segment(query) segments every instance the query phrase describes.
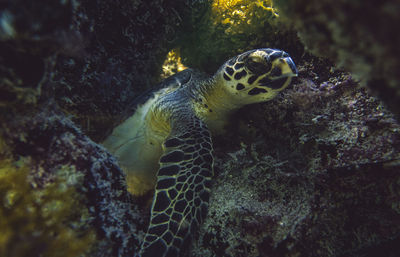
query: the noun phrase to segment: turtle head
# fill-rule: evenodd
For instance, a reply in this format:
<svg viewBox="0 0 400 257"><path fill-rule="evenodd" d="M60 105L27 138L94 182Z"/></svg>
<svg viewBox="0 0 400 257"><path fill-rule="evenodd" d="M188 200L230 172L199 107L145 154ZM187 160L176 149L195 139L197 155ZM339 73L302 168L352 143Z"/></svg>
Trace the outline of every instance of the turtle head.
<svg viewBox="0 0 400 257"><path fill-rule="evenodd" d="M220 76L220 81L222 81L226 91L237 101L239 105L243 105L267 101L275 97L276 95L290 84L292 77L297 76L298 72L293 61L286 52L277 49L261 48L243 53L227 61L220 69L216 76Z"/></svg>

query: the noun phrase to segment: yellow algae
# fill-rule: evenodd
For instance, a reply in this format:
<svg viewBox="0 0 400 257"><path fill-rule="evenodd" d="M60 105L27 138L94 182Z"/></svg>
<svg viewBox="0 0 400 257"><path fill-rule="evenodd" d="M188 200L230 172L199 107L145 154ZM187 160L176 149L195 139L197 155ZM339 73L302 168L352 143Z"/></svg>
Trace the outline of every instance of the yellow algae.
<svg viewBox="0 0 400 257"><path fill-rule="evenodd" d="M274 6L272 0L213 0L209 9L194 16L194 25L185 27L188 29L182 32L183 36L181 40L181 52L183 59L185 65L202 70L208 73L214 72L219 66L221 61L235 55L239 52L255 48L266 47L274 47L277 32L281 27L278 17L278 11Z"/></svg>
<svg viewBox="0 0 400 257"><path fill-rule="evenodd" d="M28 178L30 169L28 164L18 167L11 160L3 159L0 164L0 256L6 256L21 257L25 256L62 257L66 257L81 256L88 251L95 240L94 233L87 228L84 228L88 217L88 210L81 204L82 199L73 187L67 187L63 186L64 182L60 179L47 185L42 188L35 188L28 182Z"/></svg>
<svg viewBox="0 0 400 257"><path fill-rule="evenodd" d="M212 4L213 21L216 26L218 23L225 24L229 24L234 27L230 30L233 32L236 30L242 30L241 26L245 26L253 23L258 18L263 18L267 15L278 17L277 9L273 7L273 4L272 0L267 1L259 0L256 1L252 0L214 0Z"/></svg>
<svg viewBox="0 0 400 257"><path fill-rule="evenodd" d="M161 78L164 79L175 74L176 73L182 71L187 68L187 67L182 64L182 62L180 54L180 50L178 48L174 48L176 49L173 49L169 52L168 53L164 62L162 66L162 71Z"/></svg>

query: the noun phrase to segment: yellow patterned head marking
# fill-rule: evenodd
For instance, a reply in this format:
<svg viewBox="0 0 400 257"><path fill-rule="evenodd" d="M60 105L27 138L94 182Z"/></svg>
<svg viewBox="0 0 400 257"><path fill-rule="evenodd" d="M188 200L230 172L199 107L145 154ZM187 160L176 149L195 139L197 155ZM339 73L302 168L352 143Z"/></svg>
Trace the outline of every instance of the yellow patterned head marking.
<svg viewBox="0 0 400 257"><path fill-rule="evenodd" d="M297 69L292 60L286 52L279 50L265 48L246 52L238 56L231 59L224 64L216 75L225 87L225 89L232 97L231 101L235 101L243 105L253 103L268 101L277 95L277 93L287 87L290 83L292 77L297 76Z"/></svg>

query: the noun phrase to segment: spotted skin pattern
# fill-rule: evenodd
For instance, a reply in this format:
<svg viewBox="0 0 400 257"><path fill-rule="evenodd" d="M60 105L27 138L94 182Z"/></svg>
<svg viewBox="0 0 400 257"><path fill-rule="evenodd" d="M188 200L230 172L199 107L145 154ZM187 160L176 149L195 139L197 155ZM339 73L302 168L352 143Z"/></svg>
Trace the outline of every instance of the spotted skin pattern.
<svg viewBox="0 0 400 257"><path fill-rule="evenodd" d="M264 58L267 58L268 62L266 63L261 63L251 58L245 59L242 55L229 61L224 70L223 78L227 81L232 82L237 82L236 86L236 90L243 90L246 88L244 84L252 85L256 80L259 84L259 87L249 88L247 94L252 96L264 93L268 93L278 89L280 91L290 83L291 77L282 76L283 70L281 65L286 65L290 68L289 72L297 74L296 68L287 53L280 50L272 49L263 49L264 53L267 53ZM258 49L244 53L248 56L258 51Z"/></svg>
<svg viewBox="0 0 400 257"><path fill-rule="evenodd" d="M155 190L151 211L149 227L137 257L173 257L184 256L184 248L190 245L190 241L207 214L208 202L213 171L213 162L211 133L215 136L223 133L231 113L245 105L268 101L289 85L292 77L297 76L296 67L288 54L280 50L264 48L249 51L232 58L223 64L212 78L194 70L186 70L165 80L165 86L148 95L148 99L141 99L142 106L137 107L135 114L115 129L110 137L103 143L117 159L127 176L128 190L134 194L151 190Z"/></svg>

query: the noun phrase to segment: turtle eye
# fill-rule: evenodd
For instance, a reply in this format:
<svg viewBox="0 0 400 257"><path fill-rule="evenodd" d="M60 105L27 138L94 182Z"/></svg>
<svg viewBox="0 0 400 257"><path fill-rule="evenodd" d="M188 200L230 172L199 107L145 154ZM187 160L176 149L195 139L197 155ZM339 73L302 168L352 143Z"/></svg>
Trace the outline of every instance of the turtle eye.
<svg viewBox="0 0 400 257"><path fill-rule="evenodd" d="M255 74L260 75L266 73L270 70L271 66L270 64L267 64L265 60L261 58L257 57L250 57L246 60L245 64L248 70Z"/></svg>

